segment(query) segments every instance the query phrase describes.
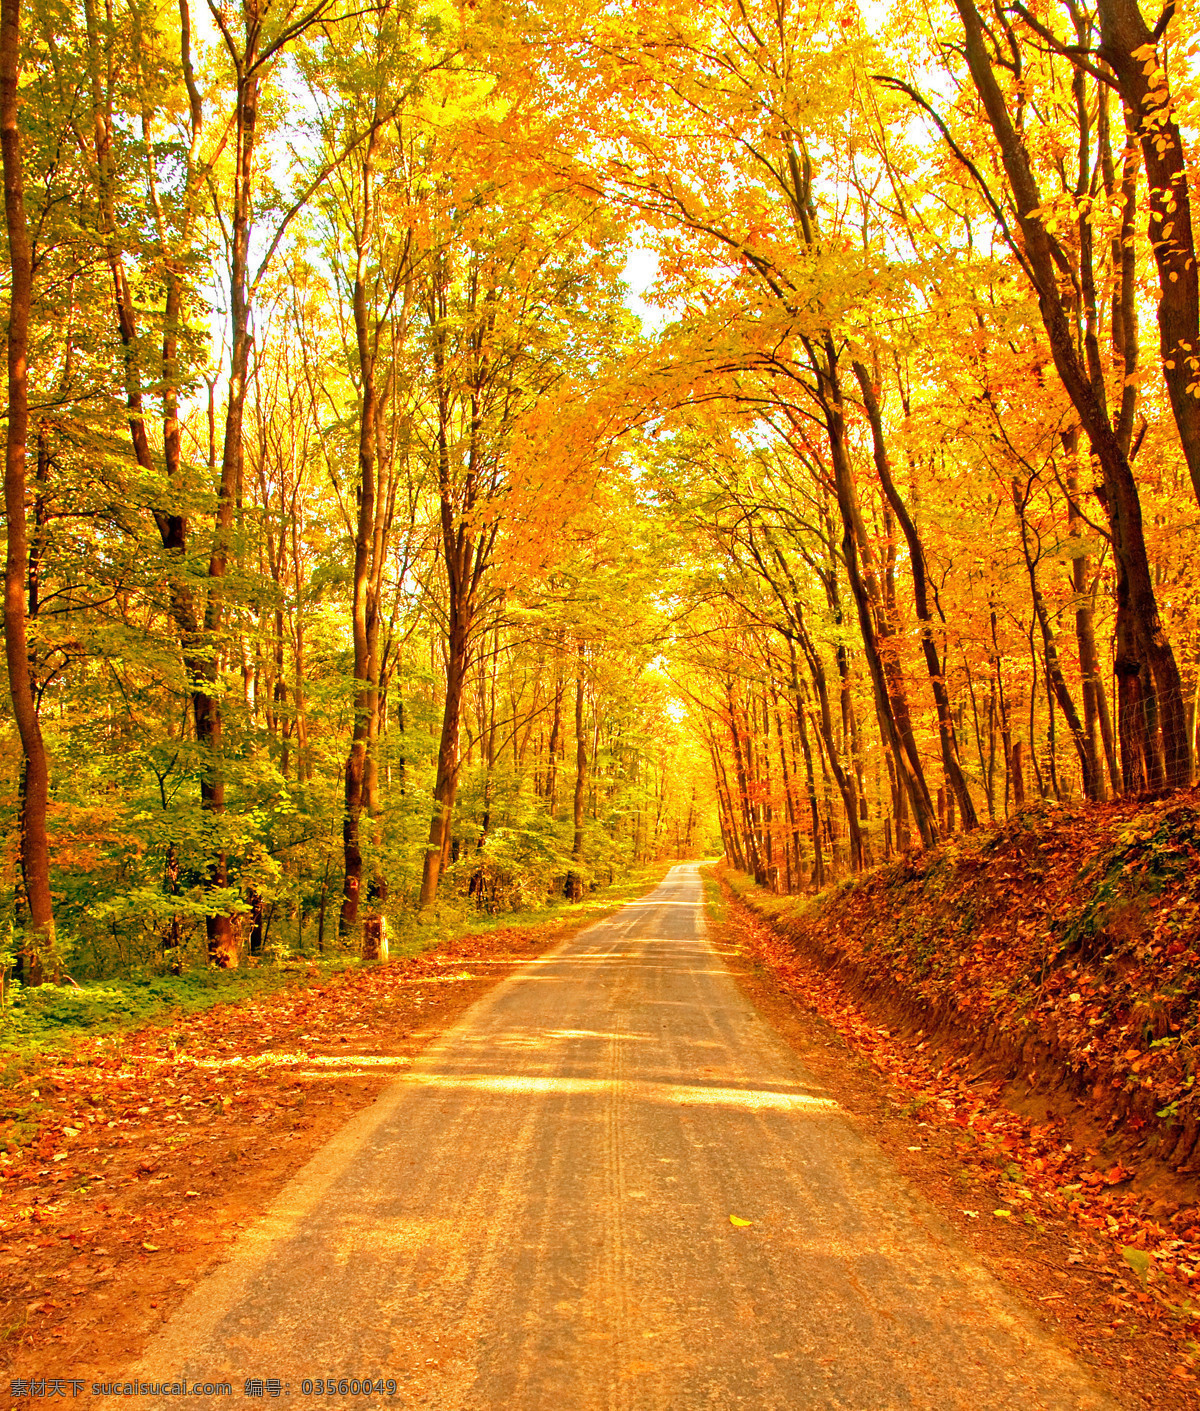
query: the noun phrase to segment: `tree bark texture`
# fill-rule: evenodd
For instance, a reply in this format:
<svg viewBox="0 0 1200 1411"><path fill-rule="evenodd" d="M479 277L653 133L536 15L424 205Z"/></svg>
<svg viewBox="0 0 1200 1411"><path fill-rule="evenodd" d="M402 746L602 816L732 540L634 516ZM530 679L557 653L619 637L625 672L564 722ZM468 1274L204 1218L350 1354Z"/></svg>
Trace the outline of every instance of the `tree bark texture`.
<svg viewBox="0 0 1200 1411"><path fill-rule="evenodd" d="M28 546L26 515L28 411L28 341L33 282L32 251L26 216L18 100L21 47L20 0L0 0L0 131L11 280L7 342L8 417L5 464L5 505L7 532L4 614L5 650L13 708L24 758L21 816L20 858L29 910L28 936L23 946L26 982L38 983L55 941L47 818L49 787L48 761L32 687L26 617Z"/></svg>
<svg viewBox="0 0 1200 1411"><path fill-rule="evenodd" d="M1200 271L1197 266L1186 159L1182 133L1173 111L1171 93L1156 34L1145 21L1135 0L1098 0L1101 40L1100 53L1115 73L1126 108L1132 114L1146 172L1149 210L1148 234L1159 277L1158 317L1163 374L1195 494L1200 501L1200 400L1192 389L1200 378Z"/></svg>

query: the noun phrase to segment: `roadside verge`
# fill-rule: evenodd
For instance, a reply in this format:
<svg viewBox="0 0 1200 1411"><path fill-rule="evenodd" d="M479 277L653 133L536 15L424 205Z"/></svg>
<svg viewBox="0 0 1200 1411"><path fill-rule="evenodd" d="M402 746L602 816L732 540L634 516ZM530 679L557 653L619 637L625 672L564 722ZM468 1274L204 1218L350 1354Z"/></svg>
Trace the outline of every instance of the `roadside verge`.
<svg viewBox="0 0 1200 1411"><path fill-rule="evenodd" d="M247 999L130 1030L85 1037L14 1071L4 1096L26 1114L20 1141L0 1157L0 1385L77 1377L106 1382L137 1357L149 1337L313 1153L479 998L528 962L656 885L669 863L552 920L468 934L395 962L321 975Z"/></svg>

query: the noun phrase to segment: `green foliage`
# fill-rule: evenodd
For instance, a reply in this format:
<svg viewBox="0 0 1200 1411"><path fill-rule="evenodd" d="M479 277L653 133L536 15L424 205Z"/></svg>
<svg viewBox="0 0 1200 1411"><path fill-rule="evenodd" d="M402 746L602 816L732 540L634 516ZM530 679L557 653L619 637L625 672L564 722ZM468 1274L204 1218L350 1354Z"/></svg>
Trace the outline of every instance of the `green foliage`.
<svg viewBox="0 0 1200 1411"><path fill-rule="evenodd" d="M313 964L253 967L231 971L199 970L180 975L159 975L136 969L125 978L76 986L17 987L11 991L0 1025L0 1052L9 1052L15 1057L67 1042L81 1033L120 1030L148 1023L169 1023L172 1015L201 1012L219 1004L237 1003L274 990L311 983L315 974L329 973L354 962L343 959L326 962L317 969Z"/></svg>
<svg viewBox="0 0 1200 1411"><path fill-rule="evenodd" d="M286 959L278 955L268 962L231 970L198 968L176 975L136 966L121 978L87 983L11 988L0 1013L0 1086L15 1084L42 1050L59 1048L82 1034L119 1031L147 1024L169 1024L174 1016L205 1011L217 1005L237 1004L277 990L310 985L326 976L362 963L356 957L343 955ZM399 911L390 949L394 958L415 955L461 936L501 927L554 925L566 920L590 923L630 899L644 894L660 881L669 863L651 863L632 868L614 884L594 891L582 903L570 904L563 897L543 898L536 905L481 918L470 899L451 892L428 912Z"/></svg>
<svg viewBox="0 0 1200 1411"><path fill-rule="evenodd" d="M719 926L724 923L727 912L727 906L720 882L709 865L701 868L701 878L707 915L714 924Z"/></svg>
<svg viewBox="0 0 1200 1411"><path fill-rule="evenodd" d="M209 923L228 917L240 959L335 961L360 942L353 924L338 935L346 871L345 771L365 683L355 658L356 540L367 379L355 329L361 313L376 333L378 527L371 758L378 785L358 827L368 908L380 896L394 946L410 947L478 918L529 914L559 900L569 871L582 876L588 897L635 866L687 849L712 832L705 759L671 710L679 703L657 653L670 600L665 542L624 458L619 370L639 342L619 277L626 247L622 218L548 172L525 132L531 114L497 91L494 17L425 4L325 16L256 66L259 99L246 216L255 266L245 281L254 333L240 425L227 372L226 313L209 302L228 287L237 105L229 52L204 25L192 28L186 64L177 12L35 0L28 15L21 125L30 218L40 246L31 322L30 655L52 773L49 826L58 951L47 972L80 989L16 999L7 1021L14 1035L135 1019L207 986ZM450 516L491 541L473 612L456 746L457 792L447 868L433 912L416 916L446 696L449 607L437 446L463 497ZM12 720L0 712L0 823L10 844L0 864L0 925L11 975L26 917L16 850L21 754ZM586 798L578 856L573 808L576 662L583 661ZM217 488L231 455L240 462L230 524L222 520ZM272 10L263 43L290 22Z"/></svg>

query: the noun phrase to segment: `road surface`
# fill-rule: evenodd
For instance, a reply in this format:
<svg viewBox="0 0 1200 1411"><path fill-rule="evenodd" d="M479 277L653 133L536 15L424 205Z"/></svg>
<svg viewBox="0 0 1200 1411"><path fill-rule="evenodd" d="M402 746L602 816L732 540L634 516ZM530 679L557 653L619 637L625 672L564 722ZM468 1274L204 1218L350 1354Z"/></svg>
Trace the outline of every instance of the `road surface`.
<svg viewBox="0 0 1200 1411"><path fill-rule="evenodd" d="M317 1155L153 1340L135 1375L148 1381L229 1382L242 1405L247 1377L280 1382L279 1404L318 1406L317 1379L348 1379L338 1404L469 1411L641 1411L935 1408L1097 1408L1113 1406L1082 1369L956 1243L952 1232L836 1108L742 996L705 935L697 866L680 865L656 891L531 964L485 997ZM395 1395L361 1391L362 1380L396 1382ZM141 1397L143 1406L180 1401Z"/></svg>

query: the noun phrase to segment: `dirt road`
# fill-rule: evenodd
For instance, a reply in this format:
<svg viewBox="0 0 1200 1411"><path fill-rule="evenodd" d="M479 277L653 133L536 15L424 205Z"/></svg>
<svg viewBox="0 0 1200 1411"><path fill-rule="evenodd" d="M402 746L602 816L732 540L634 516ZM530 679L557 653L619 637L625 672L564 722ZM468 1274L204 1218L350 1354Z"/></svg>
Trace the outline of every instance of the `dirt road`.
<svg viewBox="0 0 1200 1411"><path fill-rule="evenodd" d="M132 1381L230 1384L238 1403L262 1381L266 1401L328 1405L316 1383L344 1382L332 1399L360 1406L425 1406L445 1411L680 1411L713 1407L777 1411L816 1408L1102 1408L1113 1404L955 1242L953 1235L807 1077L783 1043L741 996L705 936L697 868L678 866L658 890L529 966L482 1001L314 1159L216 1273L198 1287L150 1346ZM179 1398L148 1395L141 1405L179 1405ZM188 1405L229 1404L229 1398L188 1397Z"/></svg>

